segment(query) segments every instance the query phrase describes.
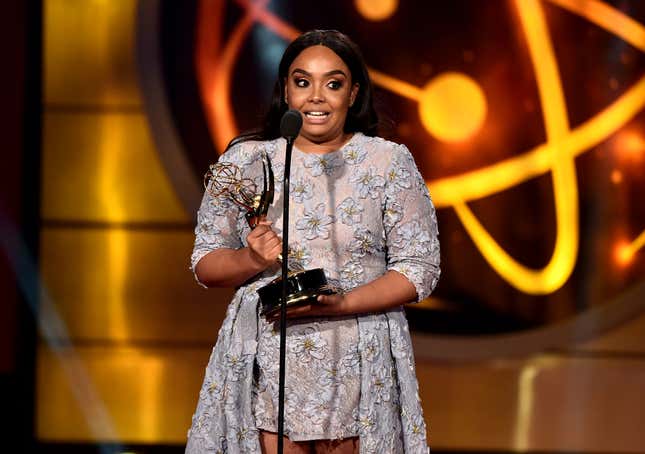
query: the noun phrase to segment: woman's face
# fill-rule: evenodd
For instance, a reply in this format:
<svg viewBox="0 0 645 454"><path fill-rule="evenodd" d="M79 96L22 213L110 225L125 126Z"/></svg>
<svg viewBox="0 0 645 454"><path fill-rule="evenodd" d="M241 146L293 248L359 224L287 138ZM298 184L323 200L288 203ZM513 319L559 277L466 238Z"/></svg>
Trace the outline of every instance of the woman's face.
<svg viewBox="0 0 645 454"><path fill-rule="evenodd" d="M316 144L335 141L342 138L344 134L343 130L348 110L355 100L359 88L357 84L352 84L351 75L348 67L338 55L326 46L318 45L304 49L292 63L289 69L285 86L285 97L289 108L299 110L303 117L303 125L299 135Z"/></svg>

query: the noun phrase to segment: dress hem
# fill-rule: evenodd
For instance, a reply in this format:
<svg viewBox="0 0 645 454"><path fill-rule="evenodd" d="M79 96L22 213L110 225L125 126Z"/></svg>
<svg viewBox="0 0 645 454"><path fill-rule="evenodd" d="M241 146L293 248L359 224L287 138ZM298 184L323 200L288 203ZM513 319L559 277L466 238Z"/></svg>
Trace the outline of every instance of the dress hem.
<svg viewBox="0 0 645 454"><path fill-rule="evenodd" d="M285 430L285 436L290 440L294 442L312 441L329 440L343 440L353 438L358 438L361 436L357 433L353 434L344 434L341 436L331 437L327 434L299 434L287 433ZM258 425L256 430L277 434L277 427L269 427Z"/></svg>

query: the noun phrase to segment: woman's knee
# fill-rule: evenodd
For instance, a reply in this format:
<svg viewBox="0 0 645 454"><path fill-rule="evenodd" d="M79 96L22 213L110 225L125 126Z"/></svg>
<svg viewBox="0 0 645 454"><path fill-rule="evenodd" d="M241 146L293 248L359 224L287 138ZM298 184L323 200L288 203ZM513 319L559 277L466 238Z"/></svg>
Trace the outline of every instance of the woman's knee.
<svg viewBox="0 0 645 454"><path fill-rule="evenodd" d="M312 443L308 441L304 442L295 442L286 437L283 437L283 454L314 454L314 451L312 447ZM260 443L263 454L277 454L277 445L278 435L272 432L260 431Z"/></svg>
<svg viewBox="0 0 645 454"><path fill-rule="evenodd" d="M314 454L359 454L359 437L354 437L352 438L337 440L318 440L314 442Z"/></svg>

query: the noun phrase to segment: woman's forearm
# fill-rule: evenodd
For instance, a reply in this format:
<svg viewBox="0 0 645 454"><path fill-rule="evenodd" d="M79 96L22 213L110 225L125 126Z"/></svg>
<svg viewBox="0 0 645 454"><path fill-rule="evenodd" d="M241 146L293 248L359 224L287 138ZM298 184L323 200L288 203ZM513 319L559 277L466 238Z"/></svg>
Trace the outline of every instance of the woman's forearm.
<svg viewBox="0 0 645 454"><path fill-rule="evenodd" d="M195 272L199 281L208 287L236 287L242 284L252 277L266 269L266 265L263 265L254 258L248 247L238 249L231 249L223 248L212 251L202 258L195 267Z"/></svg>
<svg viewBox="0 0 645 454"><path fill-rule="evenodd" d="M383 312L413 301L417 298L416 288L406 277L395 271L388 272L371 282L358 287L347 293L343 294L322 295L318 297L318 303L288 308L286 315L290 318L310 317L323 316L328 317Z"/></svg>
<svg viewBox="0 0 645 454"><path fill-rule="evenodd" d="M373 281L356 288L344 295L343 313L354 314L380 312L414 301L417 295L414 285L405 277L401 274L395 271L389 271Z"/></svg>

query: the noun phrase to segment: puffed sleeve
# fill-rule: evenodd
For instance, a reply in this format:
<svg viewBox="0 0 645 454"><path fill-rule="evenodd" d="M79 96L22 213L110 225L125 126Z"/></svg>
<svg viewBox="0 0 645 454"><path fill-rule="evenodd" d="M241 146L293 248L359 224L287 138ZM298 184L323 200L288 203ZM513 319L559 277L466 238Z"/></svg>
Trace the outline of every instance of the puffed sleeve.
<svg viewBox="0 0 645 454"><path fill-rule="evenodd" d="M383 222L386 236L387 256L387 269L397 271L407 278L415 286L417 293L417 301L421 301L431 293L437 284L440 274L440 252L436 214L426 185L416 166L413 156L405 146L399 145L394 148L393 156L385 175L385 202L383 212Z"/></svg>
<svg viewBox="0 0 645 454"><path fill-rule="evenodd" d="M194 273L198 262L211 251L221 248L238 249L243 246L238 229L239 222L242 215L240 207L233 203L225 196L214 197L206 190L203 196L201 204L197 214L197 220L195 230L195 239L193 251L191 257L191 269ZM235 147L221 157L219 161L235 161L236 151ZM195 279L203 286L199 280L195 274Z"/></svg>

